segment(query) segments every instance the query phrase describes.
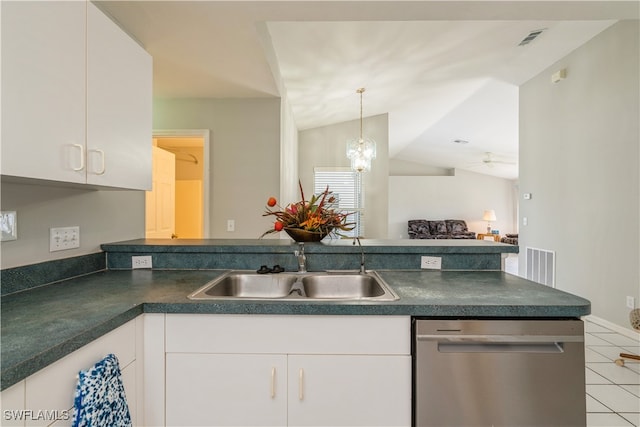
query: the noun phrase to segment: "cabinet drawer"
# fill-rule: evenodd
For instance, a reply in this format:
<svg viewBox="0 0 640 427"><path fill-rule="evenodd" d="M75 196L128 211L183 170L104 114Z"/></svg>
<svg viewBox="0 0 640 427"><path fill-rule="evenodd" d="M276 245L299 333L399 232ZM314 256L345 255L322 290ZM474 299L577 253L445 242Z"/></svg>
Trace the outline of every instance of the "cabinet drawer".
<svg viewBox="0 0 640 427"><path fill-rule="evenodd" d="M410 316L301 316L237 315L172 314L166 316L166 352L214 353L272 353L295 354L410 354Z"/></svg>

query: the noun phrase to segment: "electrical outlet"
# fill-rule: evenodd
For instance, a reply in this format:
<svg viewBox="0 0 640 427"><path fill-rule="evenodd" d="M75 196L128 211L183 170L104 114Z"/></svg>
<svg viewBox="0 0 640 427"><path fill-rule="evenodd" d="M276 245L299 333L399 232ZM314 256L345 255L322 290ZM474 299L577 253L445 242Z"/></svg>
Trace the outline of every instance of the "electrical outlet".
<svg viewBox="0 0 640 427"><path fill-rule="evenodd" d="M631 296L627 296L626 299L626 306L627 308L634 309L635 307L635 298Z"/></svg>
<svg viewBox="0 0 640 427"><path fill-rule="evenodd" d="M421 269L441 269L441 263L442 259L441 257L423 256L421 258Z"/></svg>
<svg viewBox="0 0 640 427"><path fill-rule="evenodd" d="M152 268L152 257L150 256L132 256L132 269Z"/></svg>
<svg viewBox="0 0 640 427"><path fill-rule="evenodd" d="M227 221L227 232L234 232L235 230L235 221L231 219L230 219L228 220Z"/></svg>
<svg viewBox="0 0 640 427"><path fill-rule="evenodd" d="M79 226L75 226L69 227L50 228L50 252L72 249L80 247L80 233Z"/></svg>

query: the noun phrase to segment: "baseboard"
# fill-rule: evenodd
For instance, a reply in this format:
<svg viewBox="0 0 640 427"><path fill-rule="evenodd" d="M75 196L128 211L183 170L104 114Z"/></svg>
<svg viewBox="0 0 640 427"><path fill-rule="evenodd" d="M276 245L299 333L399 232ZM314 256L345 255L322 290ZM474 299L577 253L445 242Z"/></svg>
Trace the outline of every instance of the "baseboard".
<svg viewBox="0 0 640 427"><path fill-rule="evenodd" d="M583 317L583 319L599 325L614 331L630 338L640 340L640 333L632 329L623 327L606 320L598 317L594 315L588 315Z"/></svg>

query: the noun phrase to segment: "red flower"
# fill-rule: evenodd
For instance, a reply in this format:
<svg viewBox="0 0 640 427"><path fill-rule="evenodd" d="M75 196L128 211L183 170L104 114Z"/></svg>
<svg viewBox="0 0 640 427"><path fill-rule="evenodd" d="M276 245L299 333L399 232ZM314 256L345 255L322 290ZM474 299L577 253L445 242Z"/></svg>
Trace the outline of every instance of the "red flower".
<svg viewBox="0 0 640 427"><path fill-rule="evenodd" d="M305 199L301 183L299 183L300 191L302 200L294 203L288 204L283 210L271 210L270 208L276 205L277 201L274 197L270 197L267 203L268 207L266 211L263 215L266 216L272 215L276 217L273 227L264 233L261 237L267 234L280 231L286 228L294 228L314 232L328 234L335 230L349 231L353 229L354 224L347 222L347 218L351 213L335 210L327 205L335 202L336 198L330 193L328 186L323 192L318 195L314 195L308 200Z"/></svg>

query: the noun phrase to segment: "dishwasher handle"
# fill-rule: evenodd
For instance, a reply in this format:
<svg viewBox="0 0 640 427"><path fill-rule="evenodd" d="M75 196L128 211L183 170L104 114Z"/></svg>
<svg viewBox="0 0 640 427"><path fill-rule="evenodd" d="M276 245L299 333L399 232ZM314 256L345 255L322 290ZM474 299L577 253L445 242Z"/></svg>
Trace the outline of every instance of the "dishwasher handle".
<svg viewBox="0 0 640 427"><path fill-rule="evenodd" d="M561 342L584 342L584 335L484 335L466 334L462 335L458 334L444 334L440 335L434 334L424 334L420 335L416 335L417 342L424 341L451 342L456 343L468 343L472 342L483 343L528 343Z"/></svg>
<svg viewBox="0 0 640 427"><path fill-rule="evenodd" d="M496 343L478 342L476 343L471 342L467 343L438 343L438 352L443 353L564 353L564 348L563 343L557 342L535 343Z"/></svg>
<svg viewBox="0 0 640 427"><path fill-rule="evenodd" d="M457 335L418 335L416 338L418 342L433 342L437 344L438 352L443 353L564 353L564 343L569 342L583 342L584 338L580 335L557 336L539 335Z"/></svg>

